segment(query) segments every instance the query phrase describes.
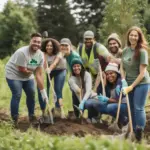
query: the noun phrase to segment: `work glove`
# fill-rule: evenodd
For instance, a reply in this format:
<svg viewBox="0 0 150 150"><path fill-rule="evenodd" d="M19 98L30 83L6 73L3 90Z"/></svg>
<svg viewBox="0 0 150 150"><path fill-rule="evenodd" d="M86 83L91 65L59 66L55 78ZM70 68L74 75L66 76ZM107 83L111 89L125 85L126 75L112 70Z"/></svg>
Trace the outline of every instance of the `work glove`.
<svg viewBox="0 0 150 150"><path fill-rule="evenodd" d="M122 93L126 95L127 94L133 90L133 89L132 85L125 87L121 90L124 92Z"/></svg>
<svg viewBox="0 0 150 150"><path fill-rule="evenodd" d="M84 109L84 105L86 100L82 100L79 105L79 109L83 111Z"/></svg>
<svg viewBox="0 0 150 150"><path fill-rule="evenodd" d="M98 99L100 102L107 103L109 99L108 97L104 96L101 94L99 96L98 94Z"/></svg>
<svg viewBox="0 0 150 150"><path fill-rule="evenodd" d="M121 86L119 85L117 85L115 89L117 95L120 95L121 90Z"/></svg>
<svg viewBox="0 0 150 150"><path fill-rule="evenodd" d="M46 68L46 70L45 70L47 74L50 74L51 73L51 69L50 68Z"/></svg>
<svg viewBox="0 0 150 150"><path fill-rule="evenodd" d="M41 90L40 91L43 101L48 102L48 97L45 89Z"/></svg>
<svg viewBox="0 0 150 150"><path fill-rule="evenodd" d="M123 79L121 80L122 84L122 88L129 86L128 85L128 84L125 79Z"/></svg>

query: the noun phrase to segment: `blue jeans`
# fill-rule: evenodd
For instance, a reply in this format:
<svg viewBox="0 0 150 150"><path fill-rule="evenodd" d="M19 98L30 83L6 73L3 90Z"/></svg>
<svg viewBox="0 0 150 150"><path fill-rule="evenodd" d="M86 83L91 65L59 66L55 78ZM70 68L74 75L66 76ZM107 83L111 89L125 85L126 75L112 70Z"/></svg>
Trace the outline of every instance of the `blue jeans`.
<svg viewBox="0 0 150 150"><path fill-rule="evenodd" d="M14 118L18 117L19 113L19 105L22 93L22 89L23 89L26 95L26 103L28 110L28 115L30 116L34 115L35 99L35 88L34 79L28 80L27 81L13 80L6 78L8 85L12 93L11 103L10 106L12 119L16 119Z"/></svg>
<svg viewBox="0 0 150 150"><path fill-rule="evenodd" d="M62 92L65 81L66 74L66 70L53 70L50 74L50 76L51 80L54 76L54 89L56 93L57 98L57 102L55 104L56 107L60 107L59 103L59 99L63 98L62 97ZM45 101L42 100L44 99L42 99L40 91L38 89L38 94L40 106L42 110L44 110L46 106ZM50 92L50 85L49 80L47 75L47 94L49 98Z"/></svg>
<svg viewBox="0 0 150 150"><path fill-rule="evenodd" d="M90 99L86 100L86 101L84 105L84 109L87 109L88 111L88 118L90 118L90 119L94 117L97 117L99 112L100 102L98 100L94 99Z"/></svg>
<svg viewBox="0 0 150 150"><path fill-rule="evenodd" d="M148 95L149 85L147 84L143 84L136 86L133 90L133 91L129 93L129 100L131 111L132 121L134 132L136 132L136 127L141 127L144 131L146 120L146 116L144 107L145 107L147 95Z"/></svg>
<svg viewBox="0 0 150 150"><path fill-rule="evenodd" d="M118 107L118 103L104 103L97 101L99 100L94 99L90 99L86 101L85 104L85 109L88 109L88 114L91 118L91 114L92 116L94 111L99 112L102 114L106 114L110 115L114 117L116 117ZM127 116L127 107L126 103L122 103L120 107L120 111L119 120L120 122L124 123L125 120Z"/></svg>

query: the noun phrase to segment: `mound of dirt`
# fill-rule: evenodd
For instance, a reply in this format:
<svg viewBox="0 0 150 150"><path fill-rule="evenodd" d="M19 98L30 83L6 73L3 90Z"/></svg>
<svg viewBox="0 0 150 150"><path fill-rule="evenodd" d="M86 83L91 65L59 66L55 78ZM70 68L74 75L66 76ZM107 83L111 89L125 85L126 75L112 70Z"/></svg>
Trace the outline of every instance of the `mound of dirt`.
<svg viewBox="0 0 150 150"><path fill-rule="evenodd" d="M36 129L38 129L37 128L44 132L48 134L55 135L73 135L77 136L82 137L88 134L91 134L95 136L104 135L110 135L114 134L108 129L107 121L103 121L103 123L93 124L88 124L84 118L82 125L81 122L82 121L75 119L66 119L64 120L59 118L55 118L57 119L54 119L54 125L41 124L37 123L32 126ZM19 122L18 129L23 132L27 131L27 130L30 126L29 122L27 117L21 117L19 120ZM144 130L145 136L148 140L150 135L150 112L148 113L147 114L147 119L145 131ZM0 121L4 121L9 122L10 120L10 116L3 111L0 110Z"/></svg>

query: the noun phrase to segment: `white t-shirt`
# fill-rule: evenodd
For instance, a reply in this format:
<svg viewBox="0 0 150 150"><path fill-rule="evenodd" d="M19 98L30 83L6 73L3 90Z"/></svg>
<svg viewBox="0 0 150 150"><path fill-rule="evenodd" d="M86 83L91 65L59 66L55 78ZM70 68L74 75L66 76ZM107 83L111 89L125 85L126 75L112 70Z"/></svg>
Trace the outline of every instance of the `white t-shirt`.
<svg viewBox="0 0 150 150"><path fill-rule="evenodd" d="M29 80L34 78L34 76L33 74L29 75L25 75L25 74L19 71L18 66L25 67L28 69L32 70L33 72L35 71L37 67L43 67L44 61L44 55L42 51L41 50L37 50L36 52L31 54L29 50L29 46L26 46L22 47L15 52L11 57L5 67L6 78L15 80L19 80L24 81Z"/></svg>

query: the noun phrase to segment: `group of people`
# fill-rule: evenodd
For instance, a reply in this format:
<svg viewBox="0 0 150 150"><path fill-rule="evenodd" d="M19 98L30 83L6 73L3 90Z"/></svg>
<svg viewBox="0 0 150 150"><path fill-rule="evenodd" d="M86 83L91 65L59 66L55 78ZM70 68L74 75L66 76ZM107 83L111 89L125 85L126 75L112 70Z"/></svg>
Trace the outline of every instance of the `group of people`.
<svg viewBox="0 0 150 150"><path fill-rule="evenodd" d="M77 50L73 50L71 41L67 38L63 38L59 43L56 39L49 38L42 40L41 34L37 33L32 34L29 46L20 47L11 57L5 67L6 76L6 80L12 93L11 104L11 116L14 124L18 124L19 110L19 105L22 89L25 91L26 97L26 102L28 110L29 120L31 123L35 118L34 112L35 100L35 86L34 75L35 75L38 91L39 101L43 116L45 115L46 101L48 101L50 86L50 80L54 77L54 90L57 97L55 101L55 110L56 114L60 114L60 118L65 118L65 115L61 108L63 105L63 96L62 91L64 86L66 74L67 74L67 68L71 74L68 82L72 93L72 102L75 115L77 119L82 111L82 114L86 108L88 111L88 121L92 123L96 122L99 114L108 114L115 118L117 112L120 93L122 90L123 94L121 101L121 106L119 118L119 123L123 125L127 123L128 117L126 101L126 94L129 94L129 99L131 111L134 132L136 139L140 141L145 127L146 117L144 108L148 91L148 86L150 82L149 74L147 70L148 62L147 43L141 30L139 27L134 26L129 29L127 36L127 46L122 51L122 45L118 34L112 33L107 40L107 48L100 43L96 42L95 37L93 32L89 30L84 33L83 38L84 39L83 44L79 44ZM47 75L47 92L44 88L43 67ZM76 108L79 107L80 111Z"/></svg>

